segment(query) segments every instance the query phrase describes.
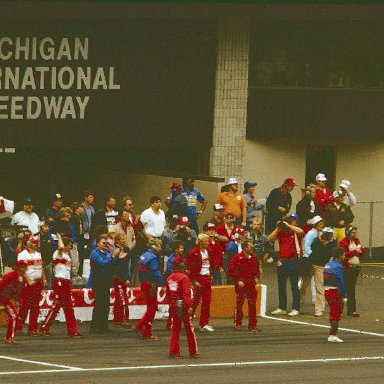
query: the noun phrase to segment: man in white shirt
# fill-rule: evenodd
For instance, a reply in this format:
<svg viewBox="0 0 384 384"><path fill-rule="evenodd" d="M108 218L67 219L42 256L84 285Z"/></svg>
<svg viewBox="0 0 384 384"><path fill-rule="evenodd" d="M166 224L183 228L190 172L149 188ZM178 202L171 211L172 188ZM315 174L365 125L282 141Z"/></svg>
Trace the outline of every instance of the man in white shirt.
<svg viewBox="0 0 384 384"><path fill-rule="evenodd" d="M13 217L11 223L13 225L19 225L28 227L32 234L37 234L40 229L40 220L37 214L33 210L33 204L31 199L27 198L24 202L23 206L23 210L16 213Z"/></svg>
<svg viewBox="0 0 384 384"><path fill-rule="evenodd" d="M150 208L147 209L141 214L140 219L144 227L144 232L148 239L151 238L160 238L165 228L166 223L164 211L160 209L162 204L160 196L152 196L150 200Z"/></svg>

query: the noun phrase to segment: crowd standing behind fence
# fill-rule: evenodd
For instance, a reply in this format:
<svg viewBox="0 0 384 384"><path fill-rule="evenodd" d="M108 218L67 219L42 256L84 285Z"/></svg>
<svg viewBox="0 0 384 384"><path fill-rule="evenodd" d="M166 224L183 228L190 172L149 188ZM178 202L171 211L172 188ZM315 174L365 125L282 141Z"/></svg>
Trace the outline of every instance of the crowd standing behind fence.
<svg viewBox="0 0 384 384"><path fill-rule="evenodd" d="M118 233L126 250L128 276L132 276L131 283L137 286L137 262L152 244L161 245L156 251L159 258L159 273L163 272L174 241L182 241L189 273L193 283L196 296L193 309L202 296L203 308L200 324L200 330L213 332L213 328L209 324L209 310L211 299L211 284L227 284L233 282L226 270L236 255L244 255L243 240L249 241L255 255L261 263L275 261L277 268L279 292L279 308L272 313L278 315L286 313L286 279L290 279L294 295L291 316L299 316L300 304L299 276L306 277L302 269L300 260L306 258L306 274L312 275L315 271L316 298L320 294L322 305L316 311L317 317L324 313L324 295L322 270L329 258L312 267L312 256L314 244L327 245L330 240L343 246L346 254L354 256L361 246L360 242L356 245L355 237L350 238L348 234L357 232L349 227L355 218L350 207L358 206L357 199L350 190L351 182L342 179L337 190L332 193L326 186L326 176L319 172L314 183L302 189L302 199L297 205L296 213L291 213L292 198L290 193L297 185L294 178L287 177L279 187L272 190L266 201L257 198L255 193L256 181L247 181L244 185L244 194L240 194L238 182L234 177L229 178L214 204L212 221L204 226L205 235L201 234L196 220L209 203L199 190L194 188L194 179L190 177L183 179L184 190L178 183L173 183L170 188L172 196L167 199L168 215L162 211L162 199L155 195L150 198L150 207L140 215L134 215L132 198L125 196L119 206L115 196L110 194L105 197L105 207L97 211L93 209L94 193L90 191L83 192L83 203L73 202L66 207L61 193L54 193L50 207L41 218L33 211L34 205L30 198L25 199L22 210L12 216L10 223L18 225L16 232L7 239L2 239L1 249L2 261L2 273L13 269L20 255L30 250L32 235L44 237L40 228L48 225L49 238L44 252L54 254L59 236L68 237L77 247L77 252L70 252L73 265L97 253L100 242L113 249L113 237L107 233ZM113 267L105 276L99 273L96 284L95 275L97 268L93 257L91 272L92 284L101 285L108 290L114 277ZM314 237L310 229L318 223L312 220L317 216L328 226L327 233L334 234L334 240L325 238L325 230L318 227ZM370 203L369 228L370 256L373 236L374 203ZM355 265L348 261L344 268L355 271L364 251L353 257ZM76 267L71 271L72 280L78 284L84 283L79 274L83 269ZM100 291L96 296L103 297L93 314L107 306L107 294ZM52 275L52 259L45 257L43 271L50 270L47 275ZM103 313L103 325L92 323L92 330L106 331L105 317ZM357 315L356 304L353 297L349 314ZM355 280L351 276L349 294L354 296ZM311 243L306 245L312 252L305 252L305 238L311 233ZM152 336L149 324L146 331L138 326L141 333ZM105 258L113 263L114 254ZM267 238L264 234L263 219L265 221ZM144 267L139 263L140 275ZM199 211L196 203L202 204ZM198 246L194 248L196 236ZM275 250L275 240L279 241ZM152 314L147 322L152 322ZM183 216L176 216L180 211ZM152 306L148 309L153 312Z"/></svg>

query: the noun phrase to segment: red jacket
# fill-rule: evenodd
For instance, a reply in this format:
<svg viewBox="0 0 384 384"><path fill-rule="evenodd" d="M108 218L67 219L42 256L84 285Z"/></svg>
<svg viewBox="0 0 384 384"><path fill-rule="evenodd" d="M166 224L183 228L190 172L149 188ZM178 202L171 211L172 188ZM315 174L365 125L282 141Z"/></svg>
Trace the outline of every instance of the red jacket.
<svg viewBox="0 0 384 384"><path fill-rule="evenodd" d="M361 249L362 253L358 253L357 250L350 250L349 247L351 240L347 237L346 237L340 241L338 245L340 247L344 248L345 250L345 257L347 260L343 264L345 269L349 269L348 259L352 258L352 257L356 256L360 258L364 256L365 250L362 246ZM354 241L356 245L360 245L361 247L361 243L360 240L356 238Z"/></svg>
<svg viewBox="0 0 384 384"><path fill-rule="evenodd" d="M183 300L184 306L188 308L193 306L193 302L191 281L184 271L174 270L166 280L166 289L167 295L171 303L179 300Z"/></svg>
<svg viewBox="0 0 384 384"><path fill-rule="evenodd" d="M253 283L258 276L259 278L259 262L256 255L252 252L249 259L244 252L242 252L235 255L231 260L228 267L228 273L232 279L236 282L241 281L245 282L248 281L253 281Z"/></svg>
<svg viewBox="0 0 384 384"><path fill-rule="evenodd" d="M218 226L216 231L219 235L227 237L228 241L228 242L233 240L235 233L235 232L238 227L239 226L234 225L232 232L229 235L225 227L225 224L221 224L223 225ZM224 247L228 243L222 243Z"/></svg>
<svg viewBox="0 0 384 384"><path fill-rule="evenodd" d="M22 284L24 279L17 270L13 270L5 274L0 280L0 299L10 300L11 299L18 299L21 293L22 289Z"/></svg>
<svg viewBox="0 0 384 384"><path fill-rule="evenodd" d="M216 241L218 240L213 240L209 239L209 244L207 248L210 256L211 268L213 269L217 269L221 267L223 267L223 244L226 244L224 243Z"/></svg>
<svg viewBox="0 0 384 384"><path fill-rule="evenodd" d="M334 201L334 199L332 193L328 187L327 189L326 187L325 192L321 189L316 189L315 194L315 199L319 206L320 205L321 207L324 215L325 211L325 209L328 204Z"/></svg>
<svg viewBox="0 0 384 384"><path fill-rule="evenodd" d="M192 282L197 280L197 279L200 275L201 270L202 266L202 258L200 248L201 247L197 246L191 250L188 256L187 263L187 268L190 274L190 278ZM210 265L210 274L212 277L212 272L213 270L212 265ZM208 253L209 255L209 250Z"/></svg>

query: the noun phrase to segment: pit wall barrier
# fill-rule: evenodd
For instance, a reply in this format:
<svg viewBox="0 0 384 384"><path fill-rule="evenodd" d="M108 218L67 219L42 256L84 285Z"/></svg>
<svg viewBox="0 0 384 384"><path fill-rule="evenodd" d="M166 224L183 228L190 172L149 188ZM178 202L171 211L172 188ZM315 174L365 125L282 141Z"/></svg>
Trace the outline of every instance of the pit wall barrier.
<svg viewBox="0 0 384 384"><path fill-rule="evenodd" d="M235 293L234 286L229 285L227 286L212 286L211 318L225 318L232 317L234 313L235 299ZM94 297L92 289L73 289L72 292L76 319L80 321L90 321L92 317L92 312L94 305ZM146 304L145 299L139 288L127 288L127 292L129 305L130 319L138 319L142 317L146 309ZM52 290L43 290L40 305L40 309L39 322L43 320L53 303L54 295ZM163 319L168 317L168 300L165 294L159 289L157 293L158 309L156 315L156 319ZM257 285L258 294L257 307L257 315L265 315L267 287L264 285ZM110 307L109 320L113 319L112 306L115 300L115 294L113 289L110 290ZM0 324L6 324L7 318L3 310L0 308ZM66 322L62 308L55 319L61 322ZM244 310L244 315L247 316L248 312L247 304L245 299ZM195 313L199 315L199 307Z"/></svg>

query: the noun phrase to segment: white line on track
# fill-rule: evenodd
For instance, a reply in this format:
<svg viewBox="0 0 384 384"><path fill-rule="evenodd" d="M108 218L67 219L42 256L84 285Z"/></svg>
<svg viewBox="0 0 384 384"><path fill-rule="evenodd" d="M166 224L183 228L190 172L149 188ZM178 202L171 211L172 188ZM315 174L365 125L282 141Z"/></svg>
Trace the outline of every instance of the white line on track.
<svg viewBox="0 0 384 384"><path fill-rule="evenodd" d="M261 317L273 320L285 322L302 325L325 328L329 328L329 325L326 325L308 322L299 321L282 318L279 318L271 316L266 315L262 315ZM384 334L359 330L352 329L346 328L340 328L338 329L346 332L357 333L367 335L382 337L384 337Z"/></svg>
<svg viewBox="0 0 384 384"><path fill-rule="evenodd" d="M10 357L8 356L1 356L0 354L0 359L8 360L12 361L29 363L34 364L41 365L50 366L58 368L63 368L71 370L74 369L79 370L82 368L68 366L66 365L61 365L49 363L38 361L23 359ZM1 371L0 374L2 374Z"/></svg>
<svg viewBox="0 0 384 384"><path fill-rule="evenodd" d="M384 356L362 356L360 357L332 358L324 359L287 360L263 361L238 362L222 363L183 364L173 365L140 366L120 367L89 368L76 368L64 370L50 370L28 371L0 372L0 375L12 375L53 373L65 373L103 371L125 371L153 369L165 369L188 368L213 367L230 367L251 366L274 365L291 364L314 363L346 362L384 360Z"/></svg>

